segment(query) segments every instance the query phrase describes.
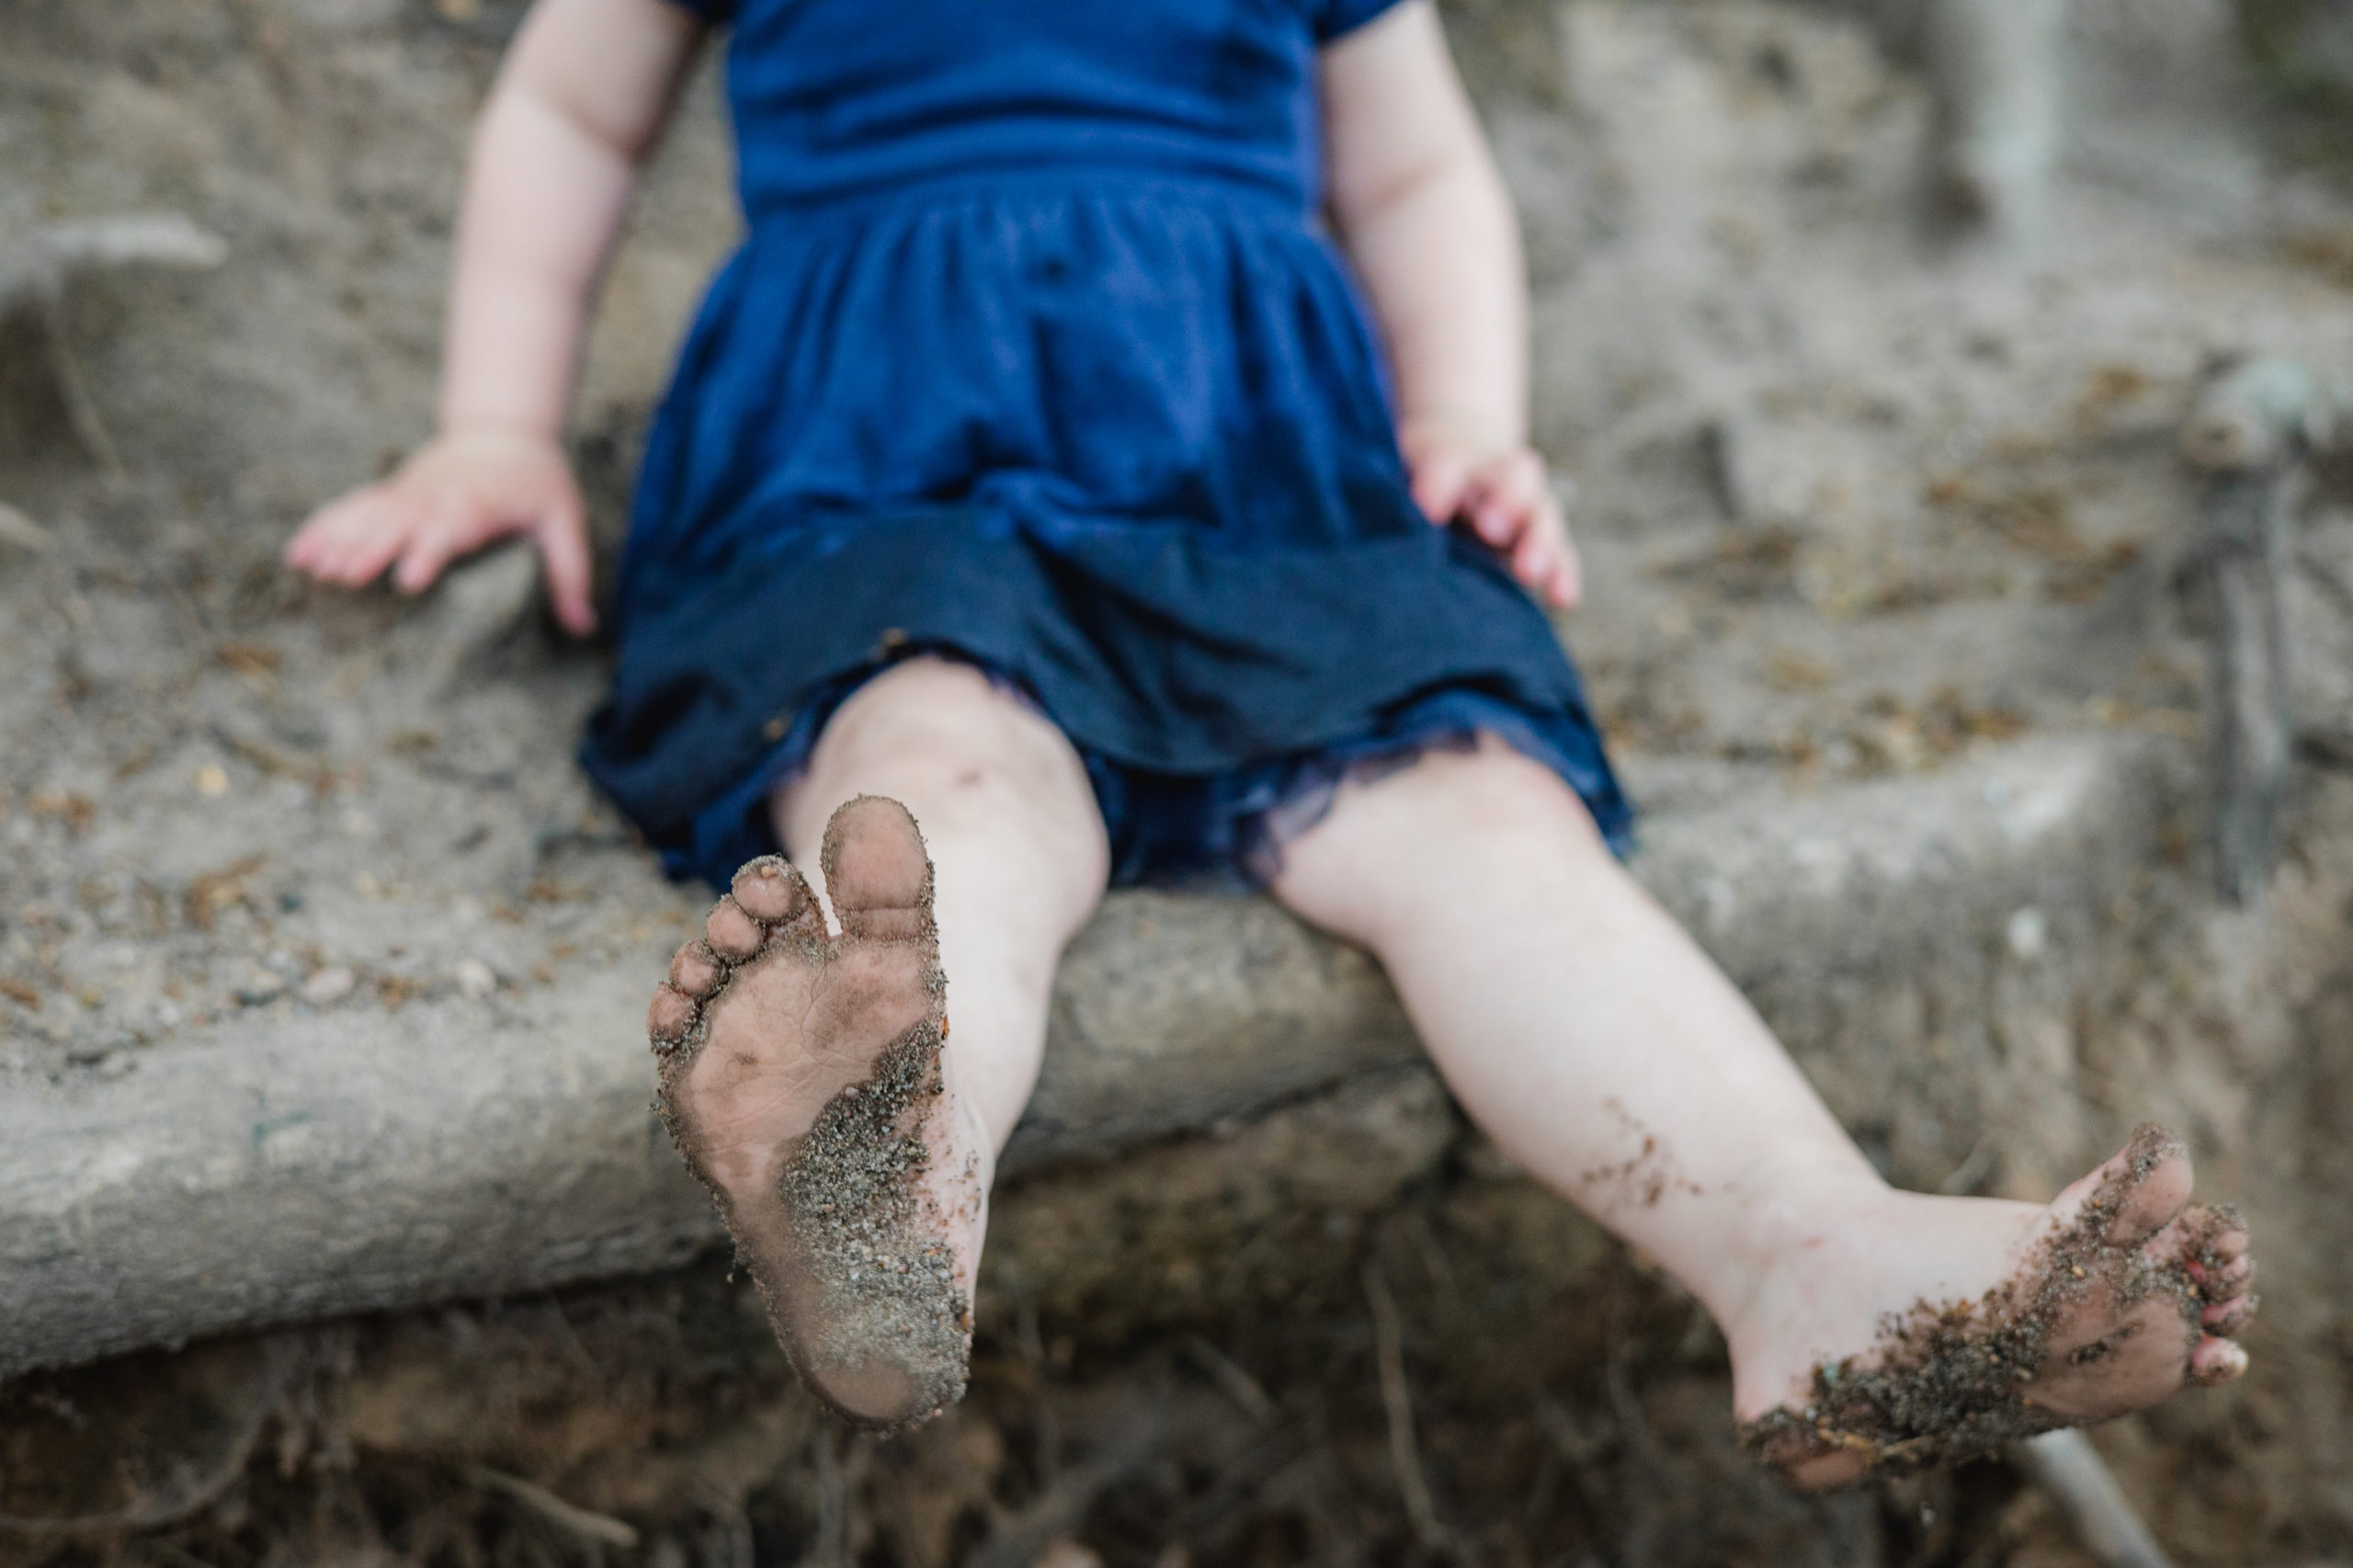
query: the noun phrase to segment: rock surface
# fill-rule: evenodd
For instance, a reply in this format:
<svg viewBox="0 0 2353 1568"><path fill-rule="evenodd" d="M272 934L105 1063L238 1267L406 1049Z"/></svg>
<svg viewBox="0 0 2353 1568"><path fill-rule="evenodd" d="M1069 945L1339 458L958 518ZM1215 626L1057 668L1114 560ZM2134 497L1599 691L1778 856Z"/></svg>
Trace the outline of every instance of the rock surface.
<svg viewBox="0 0 2353 1568"><path fill-rule="evenodd" d="M142 1053L135 1074L17 1085L0 1108L0 1375L242 1327L469 1296L499 1295L675 1265L718 1239L716 1224L647 1110L650 1074L638 1024L650 969L602 968L517 1001L490 1002L459 989L398 1008L237 1017ZM1796 1009L1896 991L1958 945L2029 947L2018 933L2100 918L2087 896L2150 844L2158 801L2146 748L2091 742L2025 745L1932 780L1864 786L1654 822L1640 867L1648 881L1756 994ZM1254 1118L1284 1101L1413 1062L1413 1034L1375 965L1264 903L1137 892L1117 894L1075 943L1059 980L1046 1070L1006 1161L1009 1176ZM1908 1074L1852 1029L1795 1041L1839 1109L1863 1124L1901 1119ZM1995 1088L1946 1063L1934 1097L1991 1096ZM1416 1113L1449 1131L1451 1128L1442 1098L1425 1097ZM2040 1085L2011 1071L2002 1092L2032 1097Z"/></svg>

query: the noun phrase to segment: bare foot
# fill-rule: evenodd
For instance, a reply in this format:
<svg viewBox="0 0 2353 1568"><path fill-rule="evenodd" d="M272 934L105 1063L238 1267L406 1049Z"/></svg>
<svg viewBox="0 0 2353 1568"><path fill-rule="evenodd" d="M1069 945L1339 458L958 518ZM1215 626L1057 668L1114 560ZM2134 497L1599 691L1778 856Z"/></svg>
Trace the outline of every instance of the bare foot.
<svg viewBox="0 0 2353 1568"><path fill-rule="evenodd" d="M861 1425L890 1429L926 1418L962 1395L970 1336L969 1296L980 1194L976 1157L943 1083L944 994L932 909L932 869L912 816L896 801L864 796L842 805L826 827L821 865L840 935L829 936L818 900L790 863L772 856L746 864L708 919L706 939L681 948L651 1006L648 1028L660 1061L660 1109L684 1158L712 1193L790 1358L813 1390L839 1414Z"/></svg>
<svg viewBox="0 0 2353 1568"><path fill-rule="evenodd" d="M1871 1211L1792 1229L1775 1272L1728 1331L1735 1370L1735 1406L1749 1449L1807 1488L1842 1486L1875 1471L1907 1471L1988 1451L2007 1441L2061 1426L2097 1422L2158 1403L2187 1383L2225 1383L2245 1369L2245 1352L2233 1340L2256 1310L2245 1227L2232 1209L2190 1204L2191 1169L2182 1142L2164 1128L2143 1126L2120 1153L2044 1207L1892 1192Z"/></svg>

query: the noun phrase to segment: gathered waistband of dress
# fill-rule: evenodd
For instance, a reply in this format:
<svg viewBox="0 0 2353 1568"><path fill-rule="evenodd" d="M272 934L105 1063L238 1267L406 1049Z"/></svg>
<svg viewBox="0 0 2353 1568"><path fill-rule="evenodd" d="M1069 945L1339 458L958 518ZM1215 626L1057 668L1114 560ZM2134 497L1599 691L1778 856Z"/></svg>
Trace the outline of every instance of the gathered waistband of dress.
<svg viewBox="0 0 2353 1568"><path fill-rule="evenodd" d="M1298 194L1240 176L1120 165L1073 165L1022 169L982 167L893 180L864 189L800 199L745 192L748 228L755 236L801 237L840 222L856 222L898 211L938 210L963 206L1016 207L1146 203L1245 213L1256 222L1306 232L1321 224Z"/></svg>

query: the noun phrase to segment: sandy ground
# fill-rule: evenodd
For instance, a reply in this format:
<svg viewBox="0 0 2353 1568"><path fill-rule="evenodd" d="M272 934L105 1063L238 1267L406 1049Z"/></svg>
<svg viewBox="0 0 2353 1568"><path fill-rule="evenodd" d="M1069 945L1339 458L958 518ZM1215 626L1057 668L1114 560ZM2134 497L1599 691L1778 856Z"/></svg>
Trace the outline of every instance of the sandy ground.
<svg viewBox="0 0 2353 1568"><path fill-rule="evenodd" d="M1525 213L1538 293L1540 439L1581 488L1590 606L1565 623L1641 797L1653 805L1725 797L1765 770L1811 780L1918 769L2027 731L2122 723L2189 730L2198 660L2171 578L2189 536L2188 490L2168 450L2193 382L2217 354L2274 348L2327 361L2353 342L2353 305L2326 269L2345 204L2317 177L2277 170L2221 77L2222 18L2197 6L2083 7L2085 118L2041 245L2023 262L1940 244L1921 213L1923 97L1850 22L1790 7L1591 6L1472 8L1456 25ZM386 464L424 430L460 131L510 14L492 6L460 23L384 0L16 19L0 222L162 207L191 211L231 242L222 272L104 278L70 295L68 330L128 472L100 475L70 437L26 341L1 428L7 500L51 540L45 551L0 542L0 655L19 676L0 692L0 876L11 903L0 960L16 987L0 1071L91 1067L247 1007L371 1005L450 990L511 997L576 962L649 958L679 928L683 905L578 906L627 837L567 763L601 666L528 629L494 682L453 676L449 627L388 598L306 594L273 569L274 549L309 505ZM731 233L723 148L706 80L654 177L614 278L581 398L581 456L608 538L620 524L631 446L681 319ZM2315 550L2353 563L2353 524L2321 518ZM2314 589L2311 635L2347 647L2347 629Z"/></svg>

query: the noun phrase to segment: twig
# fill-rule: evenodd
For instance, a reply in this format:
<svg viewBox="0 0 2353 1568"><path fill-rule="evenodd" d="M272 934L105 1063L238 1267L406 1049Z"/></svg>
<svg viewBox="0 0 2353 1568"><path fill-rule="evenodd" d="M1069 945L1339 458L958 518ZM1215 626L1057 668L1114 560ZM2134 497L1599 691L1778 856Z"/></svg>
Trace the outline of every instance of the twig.
<svg viewBox="0 0 2353 1568"><path fill-rule="evenodd" d="M1188 1336L1185 1348L1196 1362L1254 1422L1262 1426L1273 1424L1280 1412L1273 1400L1256 1379L1200 1334L1195 1333Z"/></svg>
<svg viewBox="0 0 2353 1568"><path fill-rule="evenodd" d="M820 1425L812 1440L815 1455L818 1487L818 1508L814 1544L809 1559L814 1568L847 1568L847 1512L845 1488L835 1445L836 1437L830 1425Z"/></svg>
<svg viewBox="0 0 2353 1568"><path fill-rule="evenodd" d="M1971 1193L1991 1169L1996 1155L1993 1134L1989 1130L1980 1135L1964 1159L1939 1185L1938 1191L1945 1195L1965 1195Z"/></svg>
<svg viewBox="0 0 2353 1568"><path fill-rule="evenodd" d="M1047 1361L1035 1301L1025 1297L1017 1310L1017 1338L1025 1360L1029 1364L1036 1379L1032 1405L1040 1485L1051 1490L1059 1474L1063 1444L1061 1426L1049 1383Z"/></svg>
<svg viewBox="0 0 2353 1568"><path fill-rule="evenodd" d="M1293 1428L1270 1433L1256 1442L1221 1453L1218 1476L1207 1490L1184 1504L1168 1518L1164 1532L1168 1539L1198 1543L1202 1537L1213 1537L1243 1508L1256 1505L1273 1481L1303 1458L1317 1458L1326 1442L1320 1433L1310 1437Z"/></svg>
<svg viewBox="0 0 2353 1568"><path fill-rule="evenodd" d="M1083 1463L1065 1468L1034 1502L1001 1525L966 1557L964 1568L1029 1568L1052 1540L1076 1527L1102 1491L1148 1464L1165 1446L1175 1426L1160 1407L1145 1405L1114 1428L1119 1436Z"/></svg>
<svg viewBox="0 0 2353 1568"><path fill-rule="evenodd" d="M639 1531L622 1520L574 1505L528 1481L478 1465L466 1465L462 1472L469 1483L481 1489L502 1494L521 1504L548 1521L586 1540L628 1551L638 1544Z"/></svg>
<svg viewBox="0 0 2353 1568"><path fill-rule="evenodd" d="M1417 1449L1409 1389L1404 1366L1401 1326L1396 1305L1378 1260L1370 1258L1363 1268L1363 1283L1372 1312L1380 1387L1386 1415L1392 1467L1416 1537L1427 1549L1442 1551L1449 1546L1449 1535L1438 1517Z"/></svg>
<svg viewBox="0 0 2353 1568"><path fill-rule="evenodd" d="M0 502L0 543L6 543L36 554L47 551L52 543L49 533L23 513Z"/></svg>
<svg viewBox="0 0 2353 1568"><path fill-rule="evenodd" d="M51 1518L0 1516L0 1532L37 1538L72 1537L153 1528L189 1517L216 1503L243 1475L263 1430L278 1409L297 1358L292 1349L283 1341L271 1341L265 1352L263 1367L246 1418L213 1469L176 1494L158 1502L141 1502L111 1514Z"/></svg>
<svg viewBox="0 0 2353 1568"><path fill-rule="evenodd" d="M2013 1446L2012 1458L2056 1504L2076 1530L2085 1547L2106 1568L2172 1568L2171 1562L2124 1495L2103 1460L2080 1430L2063 1428Z"/></svg>
<svg viewBox="0 0 2353 1568"><path fill-rule="evenodd" d="M711 1528L704 1534L704 1561L722 1568L756 1568L755 1544L751 1525L739 1497L712 1482L704 1479L693 1488L710 1515Z"/></svg>
<svg viewBox="0 0 2353 1568"><path fill-rule="evenodd" d="M74 436L103 472L111 476L120 476L127 472L74 354L64 321L63 304L54 297L43 303L42 335L51 371Z"/></svg>

